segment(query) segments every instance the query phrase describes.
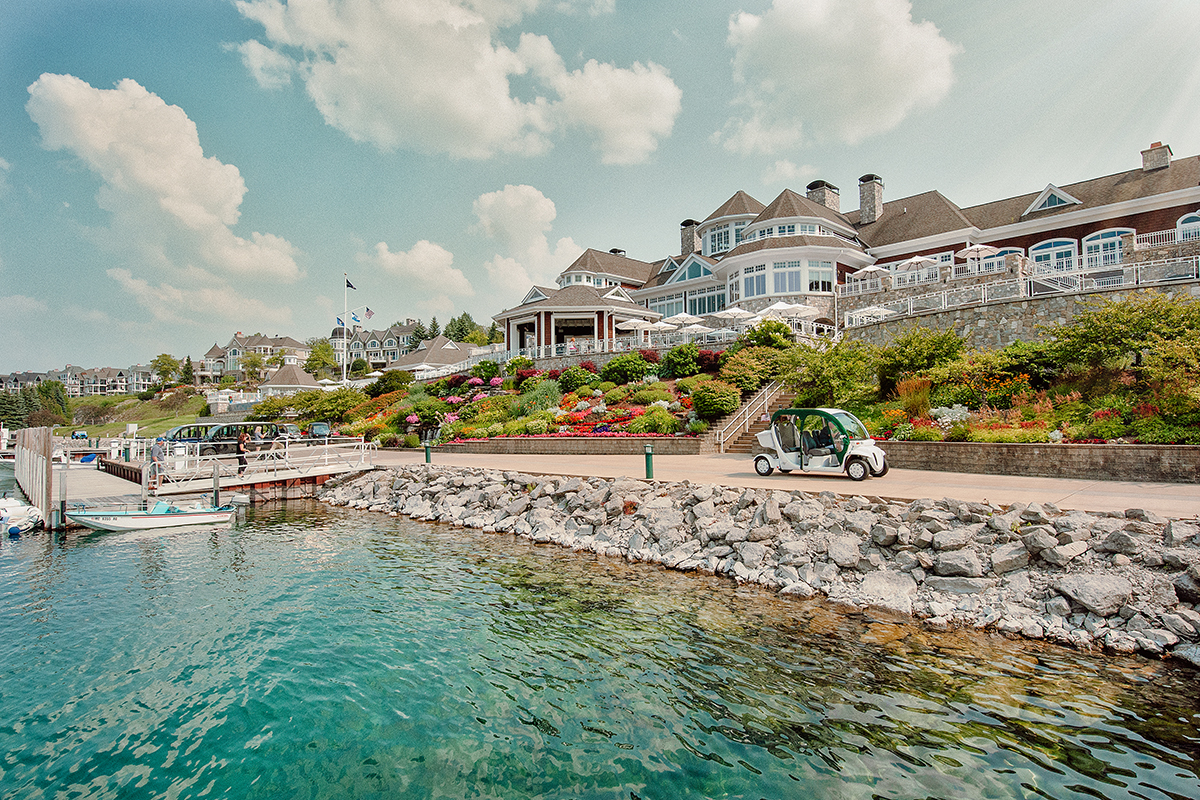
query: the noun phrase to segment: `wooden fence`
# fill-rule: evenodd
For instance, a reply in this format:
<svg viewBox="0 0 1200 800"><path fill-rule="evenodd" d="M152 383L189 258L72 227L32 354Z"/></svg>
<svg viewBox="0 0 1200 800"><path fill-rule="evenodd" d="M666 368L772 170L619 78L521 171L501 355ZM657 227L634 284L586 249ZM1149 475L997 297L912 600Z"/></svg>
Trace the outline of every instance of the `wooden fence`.
<svg viewBox="0 0 1200 800"><path fill-rule="evenodd" d="M49 519L53 501L52 442L51 430L45 427L24 429L17 431L15 458L15 477L18 485L31 503L40 509L45 519Z"/></svg>

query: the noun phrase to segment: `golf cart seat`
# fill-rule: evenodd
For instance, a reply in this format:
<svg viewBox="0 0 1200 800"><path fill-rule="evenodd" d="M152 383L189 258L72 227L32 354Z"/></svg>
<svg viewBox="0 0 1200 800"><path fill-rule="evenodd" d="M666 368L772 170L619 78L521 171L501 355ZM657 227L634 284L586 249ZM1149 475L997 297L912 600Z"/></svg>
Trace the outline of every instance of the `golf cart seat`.
<svg viewBox="0 0 1200 800"><path fill-rule="evenodd" d="M832 454L834 451L833 447L819 446L816 441L811 431L805 430L801 437L804 453L809 456L824 456Z"/></svg>
<svg viewBox="0 0 1200 800"><path fill-rule="evenodd" d="M786 422L778 426L778 433L781 446L785 452L795 452L800 450L800 444L797 440L797 431L794 423Z"/></svg>

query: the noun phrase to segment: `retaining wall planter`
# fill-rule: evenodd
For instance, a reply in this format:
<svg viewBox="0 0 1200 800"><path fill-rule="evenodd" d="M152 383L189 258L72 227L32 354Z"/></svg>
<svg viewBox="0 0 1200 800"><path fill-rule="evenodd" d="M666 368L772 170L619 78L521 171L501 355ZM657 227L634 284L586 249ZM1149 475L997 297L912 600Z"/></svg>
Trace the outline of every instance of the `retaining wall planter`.
<svg viewBox="0 0 1200 800"><path fill-rule="evenodd" d="M889 466L898 468L1043 477L1150 482L1200 483L1200 446L1121 444L998 444L991 443L884 441L876 443L887 453Z"/></svg>
<svg viewBox="0 0 1200 800"><path fill-rule="evenodd" d="M544 438L497 438L485 440L453 443L439 446L438 450L462 453L497 454L587 455L644 455L645 444L652 444L655 455L699 455L702 441L700 437L548 437Z"/></svg>

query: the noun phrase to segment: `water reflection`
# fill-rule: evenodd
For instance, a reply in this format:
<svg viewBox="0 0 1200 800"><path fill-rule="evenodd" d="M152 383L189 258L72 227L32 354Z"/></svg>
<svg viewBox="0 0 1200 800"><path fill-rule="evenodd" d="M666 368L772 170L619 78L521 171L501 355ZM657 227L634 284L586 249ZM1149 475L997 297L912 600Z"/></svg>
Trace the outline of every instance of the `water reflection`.
<svg viewBox="0 0 1200 800"><path fill-rule="evenodd" d="M0 592L12 601L0 609L0 752L0 783L17 796L110 794L114 785L143 795L360 797L710 797L1179 798L1200 796L1200 693L1193 672L1143 660L1105 658L971 632L934 635L884 616L842 612L817 601L791 601L724 581L531 545L523 541L302 504L257 509L232 529L148 536L73 536L6 543L0 551Z"/></svg>

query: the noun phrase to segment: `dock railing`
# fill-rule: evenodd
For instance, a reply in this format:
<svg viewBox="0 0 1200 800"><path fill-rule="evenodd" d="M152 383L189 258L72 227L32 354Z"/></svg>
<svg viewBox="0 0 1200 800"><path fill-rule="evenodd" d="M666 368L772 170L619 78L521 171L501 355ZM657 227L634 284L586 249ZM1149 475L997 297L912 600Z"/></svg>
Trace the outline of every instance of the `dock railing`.
<svg viewBox="0 0 1200 800"><path fill-rule="evenodd" d="M28 428L17 431L14 471L16 482L30 503L38 508L47 520L52 509L53 491L52 450L52 437L50 428Z"/></svg>
<svg viewBox="0 0 1200 800"><path fill-rule="evenodd" d="M172 446L165 459L164 480L173 483L212 480L215 468L219 477L234 477L246 482L261 480L277 480L293 477L368 469L373 467L377 445L359 440L326 439L313 443L274 442L270 448L250 452L246 454L247 465L239 465L236 454L212 455L200 455L198 442ZM148 462L150 442L140 443L135 450L140 460Z"/></svg>

